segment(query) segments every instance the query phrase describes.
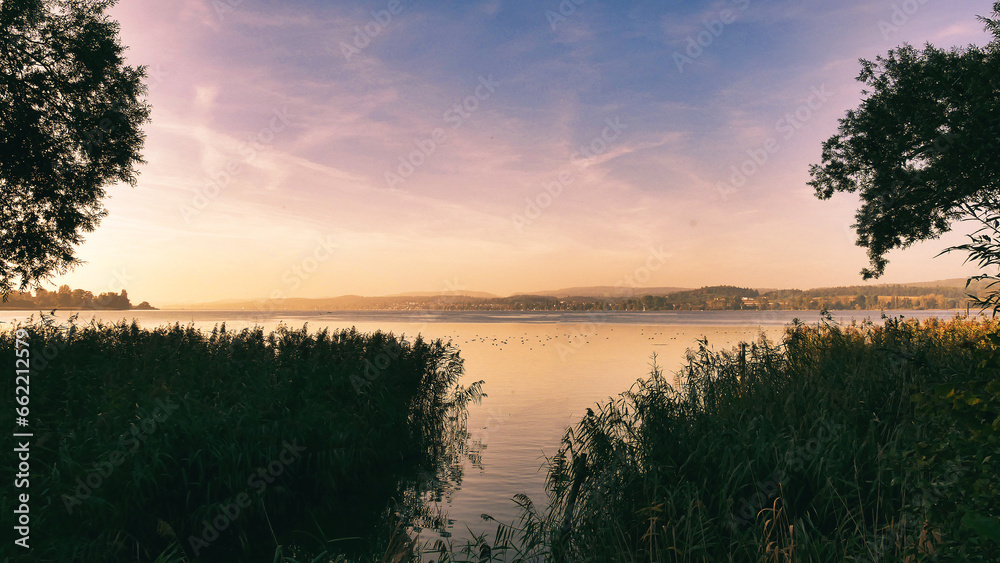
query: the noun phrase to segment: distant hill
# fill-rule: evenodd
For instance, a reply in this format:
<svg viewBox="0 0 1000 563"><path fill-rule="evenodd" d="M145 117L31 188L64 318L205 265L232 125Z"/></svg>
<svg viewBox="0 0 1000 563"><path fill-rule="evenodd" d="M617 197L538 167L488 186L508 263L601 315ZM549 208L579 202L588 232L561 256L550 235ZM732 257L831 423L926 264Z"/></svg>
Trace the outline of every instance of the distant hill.
<svg viewBox="0 0 1000 563"><path fill-rule="evenodd" d="M450 291L445 294L445 296L478 297L476 298L495 298L499 297L498 295L486 292L466 291L460 290L458 291ZM408 292L404 293L386 295L385 297L437 297L443 295L439 292Z"/></svg>
<svg viewBox="0 0 1000 563"><path fill-rule="evenodd" d="M877 284L858 286L824 287L805 290L760 288L752 289L733 286L714 286L695 289L676 287L651 287L585 286L516 294L502 298L488 292L460 291L446 295L429 292L413 292L382 296L347 295L323 298L305 298L220 300L206 303L175 305L170 309L223 310L256 310L267 311L290 310L315 311L358 310L590 310L610 307L617 310L665 310L691 308L745 308L749 307L801 309L828 305L832 308L845 307L876 308L883 305L921 307L960 308L965 306L965 278L955 278L935 281L900 284ZM970 287L973 292L978 292L986 282L981 282Z"/></svg>
<svg viewBox="0 0 1000 563"><path fill-rule="evenodd" d="M598 286L588 286L586 287L574 287L555 290L539 291L516 294L514 295L528 295L554 297L558 298L577 297L607 298L612 297L645 296L645 295L662 296L688 290L692 288L670 287L654 287L650 288L642 287Z"/></svg>
<svg viewBox="0 0 1000 563"><path fill-rule="evenodd" d="M960 289L964 290L966 287L967 278L951 278L937 281L905 283L900 285L916 287L947 287ZM974 282L968 287L977 291L985 286L989 282Z"/></svg>
<svg viewBox="0 0 1000 563"><path fill-rule="evenodd" d="M461 305L490 298L475 297L460 295L448 295L444 296L431 294L426 296L408 295L404 295L372 297L353 295L323 298L297 298L222 300L204 303L184 304L172 305L169 309L216 310L257 310L266 311L291 310L314 311L357 310L442 308L442 306Z"/></svg>

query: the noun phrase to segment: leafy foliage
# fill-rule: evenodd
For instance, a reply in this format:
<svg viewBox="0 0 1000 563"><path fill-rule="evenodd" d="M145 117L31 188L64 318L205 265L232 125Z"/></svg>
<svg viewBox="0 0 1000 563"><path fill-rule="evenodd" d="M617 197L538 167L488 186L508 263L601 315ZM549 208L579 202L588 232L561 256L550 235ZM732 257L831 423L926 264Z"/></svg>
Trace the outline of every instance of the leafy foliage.
<svg viewBox="0 0 1000 563"><path fill-rule="evenodd" d="M991 198L987 205L977 206L967 205L966 210L970 220L978 222L981 228L968 236L969 243L948 248L945 252L958 250L968 252L967 262L974 262L982 269L995 268L999 270L997 274L986 273L975 276L969 279L966 287L975 282L984 283L983 297L969 294L973 301L982 310L991 310L994 316L1000 311L1000 198Z"/></svg>
<svg viewBox="0 0 1000 563"><path fill-rule="evenodd" d="M951 222L963 216L963 204L983 205L1000 193L1000 162L995 158L1000 150L1000 28L995 20L983 19L995 39L985 47L972 46L945 51L928 44L921 51L907 44L871 61L863 60L858 80L866 84L866 98L857 110L850 110L840 122L838 133L823 143L822 165L811 165L812 185L821 199L830 198L834 192L858 192L863 202L855 218L859 245L867 248L871 264L861 272L866 279L880 276L886 268L886 252L938 236L949 229ZM1000 1L993 8L1000 16Z"/></svg>
<svg viewBox="0 0 1000 563"><path fill-rule="evenodd" d="M101 202L105 186L115 182L135 184L144 136L139 127L149 119L150 107L143 101L145 68L125 66L117 25L104 14L114 0L6 0L0 4L0 196L0 294L25 288L56 273L63 273L78 263L73 247L83 241L83 234L94 230L106 213Z"/></svg>
<svg viewBox="0 0 1000 563"><path fill-rule="evenodd" d="M61 285L55 293L40 287L35 289L34 297L28 292L13 291L8 297L5 303L0 304L0 309L28 310L77 309L105 309L128 310L133 308L128 296L127 291L123 289L120 293L110 292L103 292L95 296L92 292L80 289L74 290L67 285ZM142 302L136 309L149 309L153 308L146 302Z"/></svg>

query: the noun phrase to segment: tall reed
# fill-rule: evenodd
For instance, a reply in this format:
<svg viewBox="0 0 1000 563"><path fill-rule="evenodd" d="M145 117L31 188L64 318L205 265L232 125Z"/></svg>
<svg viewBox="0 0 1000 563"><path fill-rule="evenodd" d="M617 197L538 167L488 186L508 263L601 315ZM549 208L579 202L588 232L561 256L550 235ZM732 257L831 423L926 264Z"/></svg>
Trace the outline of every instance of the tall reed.
<svg viewBox="0 0 1000 563"><path fill-rule="evenodd" d="M615 399L597 406L567 434L548 466L549 509L538 509L526 496L515 497L523 516L519 522L500 526L490 554L497 561L995 561L1000 539L1000 324L995 321L887 319L883 326L867 323L842 327L828 321L814 327L794 322L778 344L764 339L716 353L704 339L688 355L686 364L671 381L654 361L651 375Z"/></svg>
<svg viewBox="0 0 1000 563"><path fill-rule="evenodd" d="M224 324L209 332L178 325L145 329L133 322L77 324L74 319L59 324L47 318L26 325L32 353L30 430L34 433L31 453L32 555L37 560L96 561L151 561L164 552L184 561L273 560L277 545L314 543L314 551L368 552L384 548L369 534L382 526L388 500L404 496L405 483L434 473L454 448L445 441L459 432L466 401L479 399L480 381L466 389L457 384L464 368L458 350L443 341L408 340L385 333L279 328L269 334L258 328L229 331ZM1 356L13 367L13 330L0 331ZM0 501L5 527L13 509L13 499L5 495ZM4 404L0 424L13 428L13 404ZM0 472L13 474L13 456L1 457Z"/></svg>

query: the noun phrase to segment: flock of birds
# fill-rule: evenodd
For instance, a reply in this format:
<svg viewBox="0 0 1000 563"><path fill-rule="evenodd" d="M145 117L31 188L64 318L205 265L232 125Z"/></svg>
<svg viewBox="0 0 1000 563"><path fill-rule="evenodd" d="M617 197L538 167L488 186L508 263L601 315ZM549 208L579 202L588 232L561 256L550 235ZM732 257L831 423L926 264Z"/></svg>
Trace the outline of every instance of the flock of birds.
<svg viewBox="0 0 1000 563"><path fill-rule="evenodd" d="M596 341L602 336L597 332L568 332L553 335L549 334L531 335L526 331L518 335L508 337L475 334L471 336L449 335L442 335L443 340L451 340L457 344L483 343L503 349L503 346L515 345L528 346L528 350L534 350L534 346L543 347L557 344L561 342L576 347L581 344L590 344L592 338ZM674 332L674 336L669 336L669 332L651 330L648 334L644 327L640 332L639 336L646 340L677 340L682 333L680 331ZM753 336L755 331L733 330L735 332ZM605 335L603 339L609 341L612 335ZM730 331L717 331L725 334ZM663 343L654 345L664 345L668 342ZM609 331L615 331L611 327Z"/></svg>

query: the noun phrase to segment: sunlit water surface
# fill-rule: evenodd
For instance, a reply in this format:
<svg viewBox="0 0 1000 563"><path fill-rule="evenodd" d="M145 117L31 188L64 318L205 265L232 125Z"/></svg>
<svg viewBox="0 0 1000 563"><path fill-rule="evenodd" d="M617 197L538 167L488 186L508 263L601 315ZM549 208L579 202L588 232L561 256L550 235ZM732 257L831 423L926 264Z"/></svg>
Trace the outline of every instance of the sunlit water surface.
<svg viewBox="0 0 1000 563"><path fill-rule="evenodd" d="M817 311L736 311L613 313L419 312L329 312L289 311L279 312L162 310L81 312L78 322L87 322L92 318L110 321L135 318L144 328L177 322L209 329L225 321L228 330L261 325L267 331L283 323L292 328L355 328L364 332L381 330L412 337L419 333L428 338L450 340L461 350L466 372L463 383L484 380L485 400L469 408L468 425L471 449L479 454L463 461L461 483L452 483L439 506L448 518L444 535L456 545L463 545L472 532L492 534L497 526L480 518L484 512L505 523L515 522L518 508L510 499L515 493L525 493L540 507L545 506L545 458L555 453L566 429L581 419L587 408L622 392L649 373L652 354L670 377L683 363L687 349L697 346L696 339L705 337L715 350L730 349L740 341L756 339L762 331L770 340L779 339L786 325L796 317L811 324L820 321ZM880 323L880 311L847 311L832 313L839 323L868 318ZM886 311L889 316L953 318L953 311ZM25 319L31 312L0 311L0 322ZM421 539L430 542L440 536L431 530L421 530ZM57 312L62 319L72 313Z"/></svg>

